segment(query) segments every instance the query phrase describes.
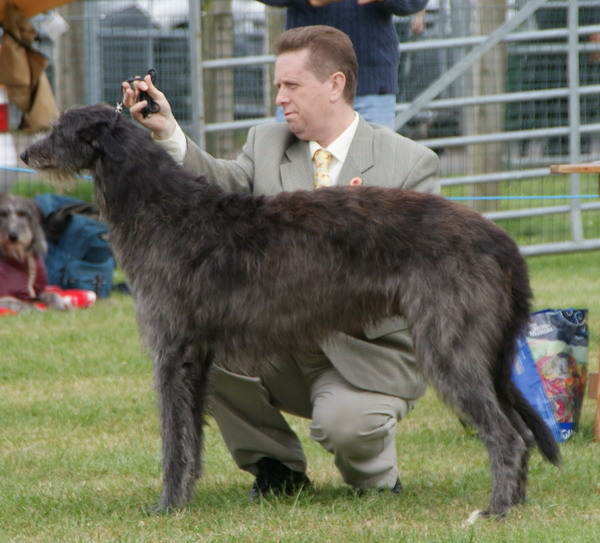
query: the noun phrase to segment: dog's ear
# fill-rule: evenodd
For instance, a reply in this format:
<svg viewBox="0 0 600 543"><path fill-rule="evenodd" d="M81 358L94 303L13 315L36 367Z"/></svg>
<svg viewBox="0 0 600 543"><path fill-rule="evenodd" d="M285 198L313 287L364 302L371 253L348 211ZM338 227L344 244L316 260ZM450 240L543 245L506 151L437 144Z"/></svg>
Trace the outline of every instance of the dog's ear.
<svg viewBox="0 0 600 543"><path fill-rule="evenodd" d="M44 218L41 210L37 203L33 200L28 200L28 207L29 205L32 219L32 224L31 226L33 234L33 241L31 249L36 254L46 255L48 249L46 237L43 227Z"/></svg>
<svg viewBox="0 0 600 543"><path fill-rule="evenodd" d="M106 122L101 122L86 128L81 131L81 136L87 141L98 151L104 154L114 161L120 163L125 161L125 152L122 145L116 139L113 132L114 128Z"/></svg>

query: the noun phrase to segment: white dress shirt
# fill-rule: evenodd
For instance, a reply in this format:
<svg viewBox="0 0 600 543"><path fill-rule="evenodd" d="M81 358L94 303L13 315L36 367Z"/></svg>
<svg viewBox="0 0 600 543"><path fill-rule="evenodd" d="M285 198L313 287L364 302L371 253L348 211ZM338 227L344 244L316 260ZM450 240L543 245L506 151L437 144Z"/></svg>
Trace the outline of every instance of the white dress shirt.
<svg viewBox="0 0 600 543"><path fill-rule="evenodd" d="M325 149L332 154L332 159L329 168L329 174L331 178L332 185L336 185L351 144L357 129L359 120L359 115L355 111L355 116L352 122L341 135L337 138ZM310 140L309 145L310 159L311 162L316 151L323 148L317 142ZM316 167L313 161L313 169L316 174Z"/></svg>
<svg viewBox="0 0 600 543"><path fill-rule="evenodd" d="M153 134L152 136L155 142L169 154L175 161L178 165L182 166L187 149L187 141L184 133L177 122L175 130L171 136L164 140L159 140L155 139Z"/></svg>

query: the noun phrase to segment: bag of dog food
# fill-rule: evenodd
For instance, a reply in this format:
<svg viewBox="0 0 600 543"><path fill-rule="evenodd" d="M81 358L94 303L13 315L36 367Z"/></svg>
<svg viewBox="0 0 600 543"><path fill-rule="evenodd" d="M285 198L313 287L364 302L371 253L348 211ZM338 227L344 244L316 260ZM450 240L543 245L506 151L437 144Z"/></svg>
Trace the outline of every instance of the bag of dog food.
<svg viewBox="0 0 600 543"><path fill-rule="evenodd" d="M561 443L568 439L576 428L580 417L587 377L588 349L587 309L547 309L530 315L527 333L518 342L518 350L513 369L513 378L518 388L539 413L551 430L556 440Z"/></svg>
<svg viewBox="0 0 600 543"><path fill-rule="evenodd" d="M69 197L53 194L43 194L35 197L45 219L44 226L48 243L48 252L45 259L48 276L48 283L66 289L81 289L93 291L99 297L107 297L111 291L115 267L115 261L108 241L108 227L98 219L98 211L94 205Z"/></svg>

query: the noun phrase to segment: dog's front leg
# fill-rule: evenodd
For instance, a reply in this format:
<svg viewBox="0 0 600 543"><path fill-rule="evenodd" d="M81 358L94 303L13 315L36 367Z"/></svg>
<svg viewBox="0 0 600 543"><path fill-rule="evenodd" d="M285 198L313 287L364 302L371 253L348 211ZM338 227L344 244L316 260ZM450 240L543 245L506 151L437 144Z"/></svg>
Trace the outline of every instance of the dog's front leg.
<svg viewBox="0 0 600 543"><path fill-rule="evenodd" d="M40 309L35 306L35 304L10 296L2 296L0 299L0 308L8 310L17 313L21 312L36 311L40 311Z"/></svg>
<svg viewBox="0 0 600 543"><path fill-rule="evenodd" d="M53 309L64 311L68 310L70 306L57 292L50 291L46 291L41 293L39 298L42 303Z"/></svg>
<svg viewBox="0 0 600 543"><path fill-rule="evenodd" d="M158 398L162 440L163 490L158 508L158 512L164 512L182 505L191 499L201 468L202 427L206 400L208 373L212 357L211 353L202 352L190 345L186 344L158 355L155 361L155 376Z"/></svg>

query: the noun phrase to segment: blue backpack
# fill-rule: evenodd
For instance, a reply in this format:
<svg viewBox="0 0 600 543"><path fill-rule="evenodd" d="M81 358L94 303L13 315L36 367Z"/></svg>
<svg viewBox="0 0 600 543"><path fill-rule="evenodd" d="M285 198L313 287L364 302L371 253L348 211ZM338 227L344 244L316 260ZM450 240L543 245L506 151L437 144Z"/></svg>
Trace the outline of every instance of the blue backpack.
<svg viewBox="0 0 600 543"><path fill-rule="evenodd" d="M82 289L94 291L98 297L107 297L111 291L115 267L115 261L108 241L108 227L98 219L98 210L94 205L74 198L53 194L42 194L34 198L41 210L44 217L44 227L48 243L48 252L45 258L49 284L58 286L64 289Z"/></svg>

